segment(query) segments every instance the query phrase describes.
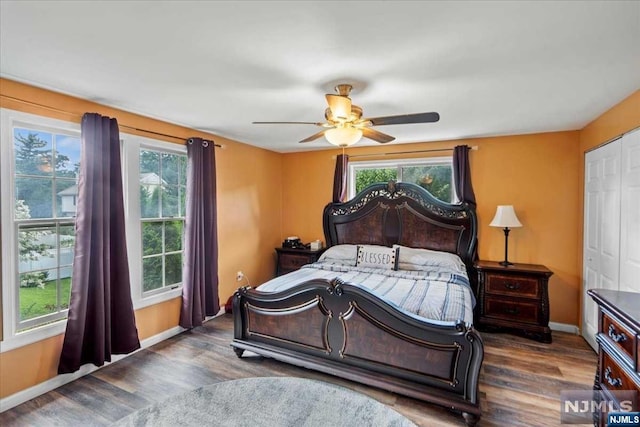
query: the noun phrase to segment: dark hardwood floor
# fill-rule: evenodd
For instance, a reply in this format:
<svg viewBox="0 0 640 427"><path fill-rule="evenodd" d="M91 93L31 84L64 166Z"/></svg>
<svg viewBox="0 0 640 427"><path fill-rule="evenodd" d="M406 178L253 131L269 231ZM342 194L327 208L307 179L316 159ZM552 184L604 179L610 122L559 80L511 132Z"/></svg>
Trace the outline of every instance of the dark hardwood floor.
<svg viewBox="0 0 640 427"><path fill-rule="evenodd" d="M204 326L178 335L41 396L0 414L0 426L98 426L107 425L141 408L195 388L216 382L248 377L267 376L294 376L312 378L345 386L370 396L400 412L420 426L463 426L464 422L460 416L445 409L391 393L260 357L245 357L238 359L229 345L234 332L231 315L224 315L210 321ZM483 413L479 426L560 426L560 405L559 396L561 390L591 389L596 366L596 355L580 336L553 332L553 344L543 344L506 334L482 333L485 346L485 358L480 379L481 406Z"/></svg>

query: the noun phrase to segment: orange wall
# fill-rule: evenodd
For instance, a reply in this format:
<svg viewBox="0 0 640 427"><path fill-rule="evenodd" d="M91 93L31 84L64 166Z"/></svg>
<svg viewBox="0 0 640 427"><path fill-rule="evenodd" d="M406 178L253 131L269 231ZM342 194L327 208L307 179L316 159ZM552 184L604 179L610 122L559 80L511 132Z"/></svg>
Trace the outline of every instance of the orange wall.
<svg viewBox="0 0 640 427"><path fill-rule="evenodd" d="M549 286L552 321L577 325L579 292L578 252L576 244L580 230L578 223L578 200L579 134L574 131L527 135L461 140L453 142L434 142L403 145L348 148L345 153L352 155L426 149L449 148L459 144L478 146L478 151L470 151L470 158L473 184L478 204L479 232L479 256L483 259L502 260L504 255L504 235L502 230L488 227L498 204L513 204L524 227L512 231L509 238L509 259L515 262L544 264L554 272ZM297 235L304 241L323 239L321 214L323 208L331 199L335 161L334 157L340 150L285 154L283 164L283 234ZM451 155L450 152L434 152L433 156ZM377 160L374 156L365 160Z"/></svg>
<svg viewBox="0 0 640 427"><path fill-rule="evenodd" d="M253 283L258 283L274 276L274 249L281 241L281 196L282 180L281 175L282 155L212 135L96 104L88 101L44 90L5 79L0 79L0 107L12 109L78 123L82 114L87 111L96 112L117 118L123 133L134 133L123 126L135 127L185 138L197 136L213 139L225 147L216 149L218 218L220 298L223 304L238 286L235 279L237 270L242 270ZM61 335L0 354L0 399L56 376L57 366L62 339ZM136 310L136 321L141 340L177 326L181 300L177 298L166 302ZM23 99L51 107L42 108L9 99L8 97ZM150 134L138 133L143 136L161 138ZM75 114L63 113L55 110L69 111Z"/></svg>
<svg viewBox="0 0 640 427"><path fill-rule="evenodd" d="M636 128L640 127L640 90L638 90L587 125L580 132L580 157L579 172L580 182L578 198L579 202L579 220L580 230L578 242L578 247L580 251L578 262L578 270L580 274L580 284L584 280L583 275L583 261L582 257L583 239L584 209L584 161L585 153L615 138ZM579 307L582 308L582 291L580 295ZM582 315L580 315L580 326L582 323Z"/></svg>

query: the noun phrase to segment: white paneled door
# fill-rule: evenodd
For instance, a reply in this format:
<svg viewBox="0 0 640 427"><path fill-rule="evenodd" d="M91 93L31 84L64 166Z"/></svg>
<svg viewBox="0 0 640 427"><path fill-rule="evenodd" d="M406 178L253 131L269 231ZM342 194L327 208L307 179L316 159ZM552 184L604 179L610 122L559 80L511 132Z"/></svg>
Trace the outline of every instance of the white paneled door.
<svg viewBox="0 0 640 427"><path fill-rule="evenodd" d="M620 225L620 178L621 140L617 140L602 147L587 153L585 159L585 177L583 255L583 287L582 291L583 311L582 334L589 344L597 350L595 337L598 330L597 307L593 301L586 293L587 289L597 288L618 289L619 273Z"/></svg>
<svg viewBox="0 0 640 427"><path fill-rule="evenodd" d="M620 284L619 291L640 292L640 129L625 135L622 139L621 184L621 224L620 259Z"/></svg>

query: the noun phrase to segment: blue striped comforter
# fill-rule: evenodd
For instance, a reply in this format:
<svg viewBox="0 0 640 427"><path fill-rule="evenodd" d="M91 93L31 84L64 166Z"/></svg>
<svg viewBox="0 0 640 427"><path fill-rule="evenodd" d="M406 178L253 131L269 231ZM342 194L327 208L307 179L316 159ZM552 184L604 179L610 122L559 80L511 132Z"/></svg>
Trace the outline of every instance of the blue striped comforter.
<svg viewBox="0 0 640 427"><path fill-rule="evenodd" d="M384 270L376 268L348 266L338 262L326 260L307 265L297 271L273 279L258 287L259 292L276 292L285 290L305 281L319 278L331 280L336 277L367 289L374 294L401 309L427 319L446 322L454 322L460 320L473 324L473 309L475 302L468 278L458 272L441 268L429 271L399 270Z"/></svg>

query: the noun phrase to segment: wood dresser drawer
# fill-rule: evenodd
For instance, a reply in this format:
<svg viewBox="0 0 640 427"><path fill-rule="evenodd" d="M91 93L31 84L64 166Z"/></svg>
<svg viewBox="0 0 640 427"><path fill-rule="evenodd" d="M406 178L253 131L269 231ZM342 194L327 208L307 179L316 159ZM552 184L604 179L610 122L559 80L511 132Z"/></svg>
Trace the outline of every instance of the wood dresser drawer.
<svg viewBox="0 0 640 427"><path fill-rule="evenodd" d="M604 352L600 369L600 383L602 387L612 391L629 390L635 390L640 394L640 384L636 383L620 366L618 362L611 357L608 353ZM640 401L635 403L640 405Z"/></svg>
<svg viewBox="0 0 640 427"><path fill-rule="evenodd" d="M487 277L486 289L485 291L490 294L509 295L521 297L526 297L537 298L539 294L539 280L535 278L509 275L504 275L492 274Z"/></svg>
<svg viewBox="0 0 640 427"><path fill-rule="evenodd" d="M526 322L537 323L539 320L538 314L539 306L537 302L533 302L507 299L491 296L485 296L485 308L484 312L485 316L499 318L509 320L515 322Z"/></svg>
<svg viewBox="0 0 640 427"><path fill-rule="evenodd" d="M623 325L608 313L604 312L602 315L602 334L625 355L628 357L630 368L635 368L634 363L634 347L636 347L636 334Z"/></svg>

